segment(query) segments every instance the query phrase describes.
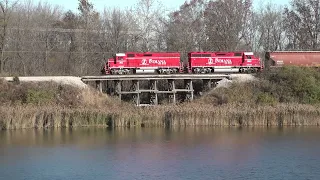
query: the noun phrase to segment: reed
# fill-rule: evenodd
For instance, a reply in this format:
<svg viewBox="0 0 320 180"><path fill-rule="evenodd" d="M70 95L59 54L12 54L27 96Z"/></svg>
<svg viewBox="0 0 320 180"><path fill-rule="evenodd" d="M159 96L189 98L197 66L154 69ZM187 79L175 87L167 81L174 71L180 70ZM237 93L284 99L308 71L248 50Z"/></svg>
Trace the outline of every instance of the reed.
<svg viewBox="0 0 320 180"><path fill-rule="evenodd" d="M275 106L259 106L253 107L241 105L235 105L229 104L226 105L215 107L205 105L201 106L177 107L179 108L166 112L168 113L166 121L168 121L166 124L170 126L319 126L320 122L320 109L310 105L292 104L279 104Z"/></svg>
<svg viewBox="0 0 320 180"><path fill-rule="evenodd" d="M30 106L0 106L0 129L12 129L35 128L39 129L46 128L69 128L95 126L116 128L114 127L176 127L199 126L291 126L320 126L320 109L311 105L291 104L279 104L275 106L258 106L254 108L247 106L231 104L215 107L205 105L201 105L187 104L189 105L146 108L142 108L131 107L125 110L102 108L98 109L94 108L64 108L57 106L46 107Z"/></svg>
<svg viewBox="0 0 320 180"><path fill-rule="evenodd" d="M320 126L320 110L319 106L320 102L320 73L312 71L301 71L304 69L289 68L275 74L262 74L259 81L243 83L234 83L230 88L219 88L207 93L202 97L191 103L185 103L177 105L166 104L161 106L151 107L136 107L130 104L119 101L90 88L83 90L68 86L64 86L52 83L45 83L41 84L16 82L11 84L0 80L0 129L49 128L69 128L93 126L97 126L113 128L120 127L170 127L205 126Z"/></svg>

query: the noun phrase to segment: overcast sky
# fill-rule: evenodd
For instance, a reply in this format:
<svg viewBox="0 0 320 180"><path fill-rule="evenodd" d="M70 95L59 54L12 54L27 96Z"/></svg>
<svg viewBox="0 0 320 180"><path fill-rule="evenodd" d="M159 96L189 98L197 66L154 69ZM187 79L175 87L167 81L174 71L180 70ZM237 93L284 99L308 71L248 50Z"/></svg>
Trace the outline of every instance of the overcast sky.
<svg viewBox="0 0 320 180"><path fill-rule="evenodd" d="M94 5L94 7L96 10L101 12L104 8L105 7L118 7L123 8L132 6L136 4L138 0L90 0ZM34 0L35 3L40 2L38 1L45 2L49 2L50 4L54 4L62 6L65 10L69 10L76 11L77 9L78 4L78 0ZM162 4L170 10L178 9L185 1L186 0L159 0ZM289 0L269 0L273 3L279 4L281 5L285 5L289 3ZM253 6L258 7L261 2L266 2L262 0L253 0L255 5Z"/></svg>

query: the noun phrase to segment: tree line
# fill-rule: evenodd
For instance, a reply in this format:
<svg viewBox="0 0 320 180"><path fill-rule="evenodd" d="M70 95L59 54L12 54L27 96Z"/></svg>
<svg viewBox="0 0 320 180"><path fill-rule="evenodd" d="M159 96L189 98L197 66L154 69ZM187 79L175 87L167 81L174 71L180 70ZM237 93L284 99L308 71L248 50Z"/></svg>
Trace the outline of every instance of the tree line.
<svg viewBox="0 0 320 180"><path fill-rule="evenodd" d="M283 7L270 3L272 2L262 4L258 7L253 7L251 0L190 0L181 5L178 10L168 11L164 5L155 0L137 0L136 5L126 8L106 8L101 12L96 11L90 0L78 0L78 12L66 11L60 7L45 3L34 4L31 0L0 0L0 75L18 75L22 76L33 75L99 75L103 63L115 53L133 51L180 51L184 57L187 51L230 51L241 50L259 52L289 50L319 50L320 18L320 0L292 0L288 6Z"/></svg>

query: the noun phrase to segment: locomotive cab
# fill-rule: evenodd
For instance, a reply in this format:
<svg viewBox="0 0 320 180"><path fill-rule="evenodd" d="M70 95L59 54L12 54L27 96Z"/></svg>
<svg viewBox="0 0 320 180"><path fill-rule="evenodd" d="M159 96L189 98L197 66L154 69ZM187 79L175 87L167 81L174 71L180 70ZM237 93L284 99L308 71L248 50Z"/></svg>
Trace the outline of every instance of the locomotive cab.
<svg viewBox="0 0 320 180"><path fill-rule="evenodd" d="M118 64L123 64L123 62L125 59L125 54L123 53L118 53L116 54L115 54L113 58L114 60L114 64L120 63Z"/></svg>
<svg viewBox="0 0 320 180"><path fill-rule="evenodd" d="M254 57L254 56L253 52L246 52L242 55L244 55L244 60L251 59L255 58Z"/></svg>
<svg viewBox="0 0 320 180"><path fill-rule="evenodd" d="M110 74L129 74L130 72L130 70L126 68L127 58L125 53L118 53L114 54L113 58L109 59L108 64L108 69L110 70Z"/></svg>
<svg viewBox="0 0 320 180"><path fill-rule="evenodd" d="M243 72L248 73L254 73L261 70L261 63L260 58L256 57L255 57L253 52L244 52L243 55L243 59L242 68L240 68L240 72L243 73Z"/></svg>

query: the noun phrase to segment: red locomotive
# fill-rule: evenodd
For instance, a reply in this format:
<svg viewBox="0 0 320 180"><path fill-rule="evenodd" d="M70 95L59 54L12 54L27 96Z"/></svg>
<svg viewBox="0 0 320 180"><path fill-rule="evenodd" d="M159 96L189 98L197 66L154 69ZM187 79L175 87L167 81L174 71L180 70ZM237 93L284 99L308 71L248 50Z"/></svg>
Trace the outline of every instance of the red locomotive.
<svg viewBox="0 0 320 180"><path fill-rule="evenodd" d="M169 74L182 73L252 73L260 71L264 68L259 58L254 56L252 52L188 52L188 62L184 66L180 61L180 53L176 52L148 52L144 53L130 52L126 53L117 53L114 57L109 59L102 70L103 74L124 74L147 73Z"/></svg>
<svg viewBox="0 0 320 180"><path fill-rule="evenodd" d="M263 66L259 58L254 56L253 52L189 52L188 55L188 72L197 73L211 73L213 72L218 73L254 73L262 70Z"/></svg>
<svg viewBox="0 0 320 180"><path fill-rule="evenodd" d="M157 73L162 74L166 73L167 74L178 73L178 72L182 73L183 70L180 61L180 53L172 52L174 53L166 52L142 53L130 52L125 53L120 53L116 54L113 58L108 59L108 62L104 66L103 72L106 74L124 74L147 73Z"/></svg>

